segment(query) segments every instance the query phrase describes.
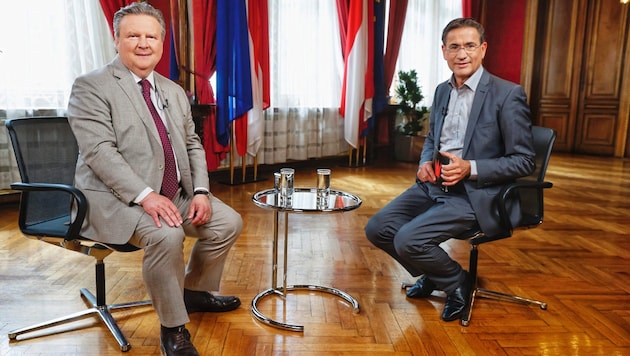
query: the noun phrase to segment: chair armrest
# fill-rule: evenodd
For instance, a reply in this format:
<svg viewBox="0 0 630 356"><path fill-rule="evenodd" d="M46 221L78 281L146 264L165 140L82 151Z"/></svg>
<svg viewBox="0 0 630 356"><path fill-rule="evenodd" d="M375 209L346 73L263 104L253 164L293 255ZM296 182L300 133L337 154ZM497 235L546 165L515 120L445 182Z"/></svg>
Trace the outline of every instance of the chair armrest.
<svg viewBox="0 0 630 356"><path fill-rule="evenodd" d="M74 205L77 207L74 219L70 222L70 226L65 238L67 240L73 240L80 237L80 231L87 212L88 204L87 198L85 196L79 189L71 185L50 183L29 183L17 182L10 185L13 190L22 191L56 191L68 193L72 196Z"/></svg>
<svg viewBox="0 0 630 356"><path fill-rule="evenodd" d="M511 231L514 229L511 222L507 207L507 203L510 197L517 193L519 189L536 189L541 195L543 189L551 188L554 185L550 182L541 182L519 181L507 185L502 189L498 197L498 208L500 223ZM538 204L542 204L541 200Z"/></svg>

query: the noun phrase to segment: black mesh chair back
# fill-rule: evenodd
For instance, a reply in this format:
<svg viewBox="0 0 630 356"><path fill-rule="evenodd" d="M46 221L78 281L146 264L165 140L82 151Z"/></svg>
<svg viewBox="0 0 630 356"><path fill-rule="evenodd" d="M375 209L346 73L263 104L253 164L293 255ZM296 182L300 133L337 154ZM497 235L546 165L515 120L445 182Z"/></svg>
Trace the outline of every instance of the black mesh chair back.
<svg viewBox="0 0 630 356"><path fill-rule="evenodd" d="M533 125L532 130L534 141L534 147L536 154L536 167L534 172L530 175L519 180L521 182L542 183L544 182L547 169L551 155L553 144L556 137L556 132L552 129ZM542 223L544 214L543 191L538 184L534 184L530 187L524 186L514 191L520 200L521 214L522 212L521 222L518 227L533 227Z"/></svg>
<svg viewBox="0 0 630 356"><path fill-rule="evenodd" d="M76 140L65 117L47 117L12 120L7 121L7 126L15 154L22 182L39 184L46 183L72 185L74 177L78 152L78 148ZM30 190L22 192L20 219L20 228L25 233L35 235L44 235L64 237L68 236L72 198L68 193L56 190Z"/></svg>
<svg viewBox="0 0 630 356"><path fill-rule="evenodd" d="M90 240L80 235L81 228L88 208L88 203L82 192L73 185L79 151L76 139L66 117L41 117L6 120L6 124L15 154L18 167L22 181L11 184L12 189L21 191L19 221L20 229L27 237L68 250L96 258L95 270L96 294L92 294L87 288L80 289L81 295L92 305L88 309L63 317L11 331L8 336L12 340L16 340L18 336L80 319L96 313L115 338L123 352L128 351L131 347L111 314L111 310L152 304L150 300L108 305L106 301L105 265L103 259L115 251L128 252L139 250L131 244L113 245Z"/></svg>

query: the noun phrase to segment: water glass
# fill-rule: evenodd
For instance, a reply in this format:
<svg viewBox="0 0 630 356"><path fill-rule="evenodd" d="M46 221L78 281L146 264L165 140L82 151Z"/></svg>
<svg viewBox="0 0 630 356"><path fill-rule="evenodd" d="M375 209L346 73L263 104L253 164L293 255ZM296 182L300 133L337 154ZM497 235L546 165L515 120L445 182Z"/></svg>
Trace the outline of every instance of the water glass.
<svg viewBox="0 0 630 356"><path fill-rule="evenodd" d="M324 208L328 208L328 203L330 192L330 178L331 170L322 168L317 170L317 182L316 186L317 192L317 204L320 209Z"/></svg>
<svg viewBox="0 0 630 356"><path fill-rule="evenodd" d="M280 171L280 175L279 188L281 197L283 197L288 200L291 200L294 190L294 176L295 170L291 168L282 168Z"/></svg>

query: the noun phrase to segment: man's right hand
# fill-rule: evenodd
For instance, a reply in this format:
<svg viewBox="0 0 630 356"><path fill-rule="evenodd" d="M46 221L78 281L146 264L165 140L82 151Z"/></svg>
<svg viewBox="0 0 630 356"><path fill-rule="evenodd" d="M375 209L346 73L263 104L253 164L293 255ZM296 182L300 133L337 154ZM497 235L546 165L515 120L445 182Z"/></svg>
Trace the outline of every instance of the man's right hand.
<svg viewBox="0 0 630 356"><path fill-rule="evenodd" d="M160 218L169 226L172 227L180 226L183 222L183 218L175 205L170 199L155 192L150 192L140 203L146 213L152 217L157 227L163 227Z"/></svg>
<svg viewBox="0 0 630 356"><path fill-rule="evenodd" d="M417 178L422 182L427 182L433 183L435 184L437 180L433 167L433 163L431 162L424 162L424 163L420 165L417 171Z"/></svg>

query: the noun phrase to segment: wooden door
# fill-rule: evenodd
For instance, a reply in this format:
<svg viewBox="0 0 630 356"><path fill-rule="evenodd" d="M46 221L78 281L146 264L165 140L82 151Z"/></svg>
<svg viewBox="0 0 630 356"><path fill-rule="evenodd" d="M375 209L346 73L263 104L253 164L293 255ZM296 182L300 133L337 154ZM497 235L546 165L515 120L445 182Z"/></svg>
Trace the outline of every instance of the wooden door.
<svg viewBox="0 0 630 356"><path fill-rule="evenodd" d="M525 35L534 37L533 55L529 56L534 63L524 65L531 77L530 100L534 121L538 124L556 129L558 133L555 150L565 152L621 156L628 155L628 128L630 105L630 63L628 5L621 4L618 0L541 0L536 2L535 29Z"/></svg>

